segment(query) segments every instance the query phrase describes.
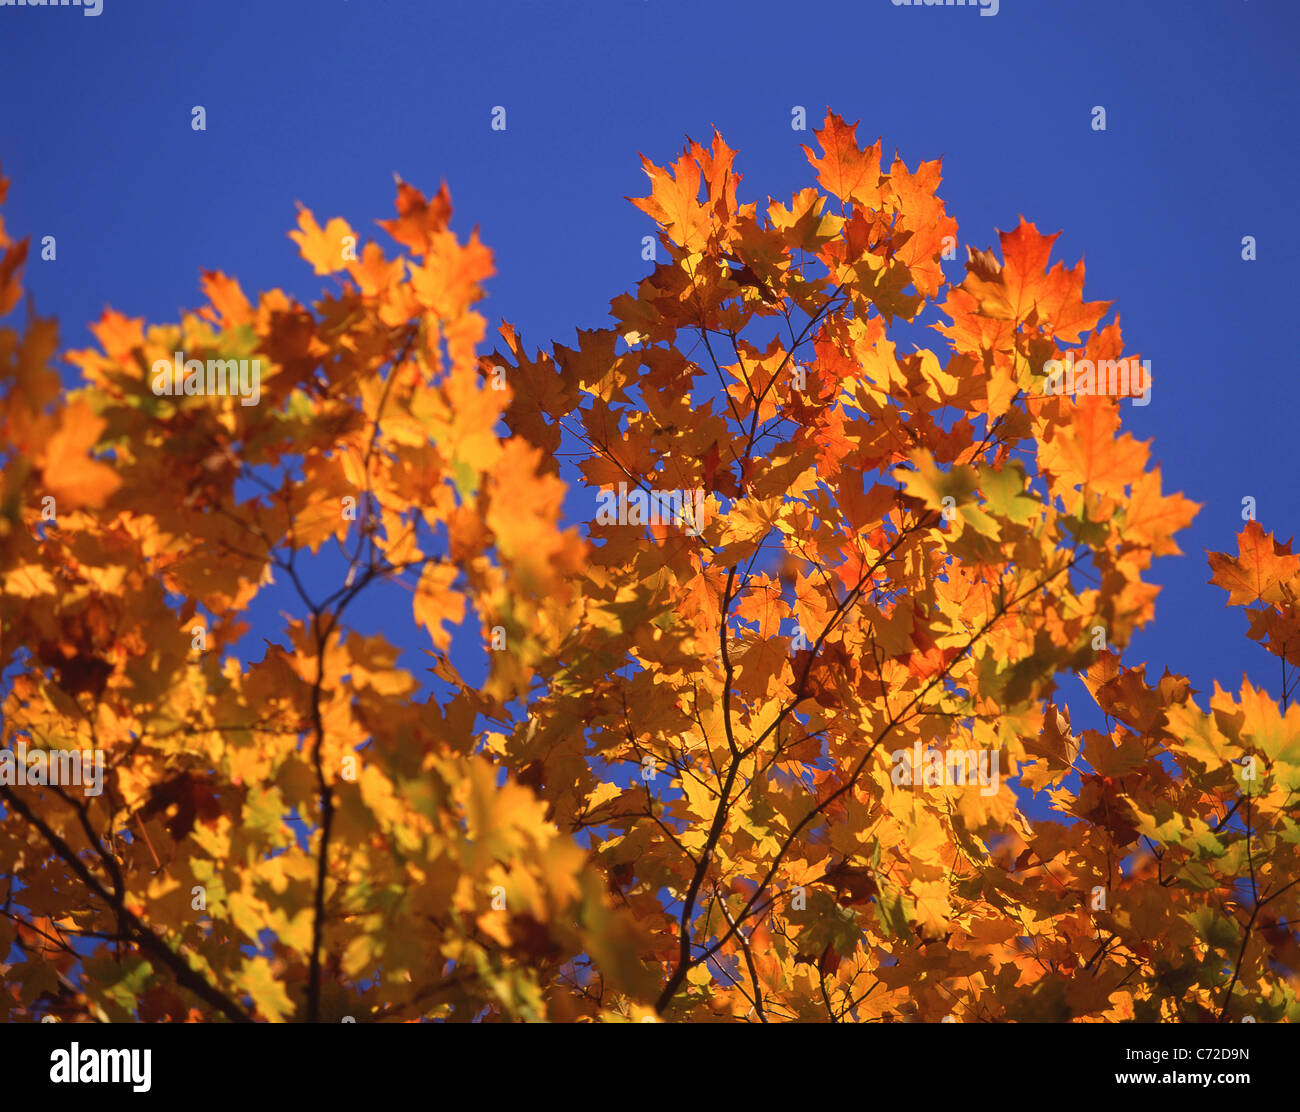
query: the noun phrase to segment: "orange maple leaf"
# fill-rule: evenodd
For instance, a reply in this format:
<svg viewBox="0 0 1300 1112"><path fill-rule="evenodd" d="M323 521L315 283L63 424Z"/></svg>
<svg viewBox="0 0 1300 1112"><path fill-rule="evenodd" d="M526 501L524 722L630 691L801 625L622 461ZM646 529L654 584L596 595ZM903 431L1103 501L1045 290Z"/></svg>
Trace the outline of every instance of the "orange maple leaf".
<svg viewBox="0 0 1300 1112"><path fill-rule="evenodd" d="M1229 591L1227 605L1246 605L1257 600L1267 603L1279 602L1283 597L1282 585L1295 577L1300 570L1300 555L1291 554L1289 540L1285 545L1274 540L1271 534L1266 534L1258 521L1249 521L1237 537L1239 553L1235 558L1220 552L1206 552L1215 574L1208 581Z"/></svg>

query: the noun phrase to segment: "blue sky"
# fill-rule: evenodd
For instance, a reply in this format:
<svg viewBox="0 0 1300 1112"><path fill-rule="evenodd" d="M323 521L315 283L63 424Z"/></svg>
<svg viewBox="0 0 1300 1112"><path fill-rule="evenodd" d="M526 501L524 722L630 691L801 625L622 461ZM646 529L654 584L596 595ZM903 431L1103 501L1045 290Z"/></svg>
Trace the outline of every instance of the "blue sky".
<svg viewBox="0 0 1300 1112"><path fill-rule="evenodd" d="M87 324L107 306L156 324L199 302L199 269L226 270L250 292L277 286L307 301L323 288L286 237L300 199L322 220L340 214L365 235L392 212L394 172L429 193L448 181L461 235L477 225L499 269L482 309L492 330L505 317L533 348L609 323L608 302L647 272L640 241L654 227L623 198L646 192L638 151L663 165L715 125L738 154L742 201L783 198L814 180L789 119L797 104L818 124L828 105L908 163L943 156L945 197L963 243L986 248L1022 214L1045 232L1063 230L1055 258L1087 261L1087 298L1115 301L1130 350L1152 360L1155 390L1147 408L1124 407L1125 425L1162 461L1165 487L1205 505L1181 541L1186 556L1158 561L1152 578L1163 586L1154 627L1135 641L1124 660L1190 675L1203 707L1214 678L1236 690L1243 671L1278 694L1277 661L1245 639L1246 619L1209 580L1203 549L1234 551L1243 496L1255 497L1262 525L1285 540L1300 526L1295 463L1297 381L1289 351L1295 315L1288 264L1297 257L1296 47L1300 8L1281 0L1198 0L1197 4L1002 0L994 18L968 8L902 8L883 0L831 6L692 0L417 3L388 0L105 1L97 18L74 8L0 8L0 165L13 182L5 215L12 235L57 236L58 261L29 263L27 285L39 313L60 318L65 347L88 346ZM206 107L207 131L190 129L192 106ZM1258 238L1257 261L1241 260L1244 235ZM507 108L507 130L489 127L495 105ZM1093 131L1091 109L1106 107L1107 131Z"/></svg>

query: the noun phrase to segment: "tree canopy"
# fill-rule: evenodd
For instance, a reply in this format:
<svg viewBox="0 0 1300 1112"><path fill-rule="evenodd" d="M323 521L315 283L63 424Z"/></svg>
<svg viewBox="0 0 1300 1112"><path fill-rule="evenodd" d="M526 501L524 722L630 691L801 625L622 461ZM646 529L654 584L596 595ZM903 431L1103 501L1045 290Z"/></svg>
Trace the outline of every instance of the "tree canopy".
<svg viewBox="0 0 1300 1112"><path fill-rule="evenodd" d="M1186 678L1122 661L1132 634L1155 618L1152 558L1171 556L1198 506L1165 486L1148 446L1122 429L1123 392L1101 390L1101 368L1133 360L1107 302L1084 300L1084 266L1050 261L1054 237L1023 221L987 250L971 246L959 286L943 274L959 243L934 161L910 169L830 112L808 156L814 182L786 201L743 202L734 153L717 134L664 168L644 159L650 193L634 202L658 227L653 272L610 302L611 325L531 353L507 322L492 342L476 305L494 268L489 247L451 231L451 197L400 183L384 246L303 208L291 238L328 289L310 306L276 289L250 300L234 277L203 271L203 306L169 325L104 313L92 349L65 353L82 382L62 388L56 323L35 316L0 329L0 697L0 957L5 1018L204 1020L1183 1020L1298 1019L1300 710L1289 705L1288 668L1300 665L1300 556L1249 520L1235 555L1210 553L1211 580L1248 611L1248 637L1281 660L1281 702L1247 682L1199 701ZM0 228L0 317L17 314L27 247ZM1057 681L1079 673L1107 728L1074 730ZM359 630L399 597L421 643ZM1050 390L1048 363L1097 366L1097 389ZM1055 820L1027 819L1027 793L1045 793Z"/></svg>

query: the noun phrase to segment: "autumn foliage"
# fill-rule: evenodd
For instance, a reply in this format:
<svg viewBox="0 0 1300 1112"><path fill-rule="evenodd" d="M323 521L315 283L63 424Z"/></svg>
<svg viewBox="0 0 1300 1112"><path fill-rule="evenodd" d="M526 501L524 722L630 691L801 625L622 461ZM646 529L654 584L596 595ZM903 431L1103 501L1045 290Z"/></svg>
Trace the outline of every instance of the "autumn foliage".
<svg viewBox="0 0 1300 1112"><path fill-rule="evenodd" d="M230 276L203 273L204 306L171 325L103 315L93 350L66 353L84 385L60 387L55 324L37 317L0 331L0 637L4 748L102 750L104 791L0 782L0 1013L9 1019L452 1020L1295 1020L1300 969L1300 709L1288 706L1287 667L1300 666L1300 558L1251 521L1236 556L1210 554L1213 581L1249 613L1249 637L1281 659L1282 705L1248 683L1198 702L1186 679L1121 662L1132 633L1153 619L1157 590L1145 577L1198 507L1165 487L1147 446L1122 430L1120 399L1043 393L1047 360L1128 358L1107 302L1084 300L1084 267L1049 262L1053 239L1023 220L994 250L972 249L959 286L940 267L958 229L937 196L939 163L908 168L829 113L809 159L816 184L762 208L739 199L734 154L717 135L664 168L645 161L662 261L610 306L614 324L533 355L508 323L492 351L476 304L494 267L487 247L450 231L451 198L399 183L389 251L303 209L291 238L329 289L310 307L276 289L251 300ZM261 400L155 394L150 368L178 352L197 359L260 359ZM595 520L598 491L704 491L700 519L618 525ZM899 782L897 752L996 754L1003 774L992 791L967 783ZM1056 683L1080 673L1110 728L1074 730ZM0 314L18 310L26 248L0 229ZM1045 792L1058 820L1029 822L1020 809L1028 792ZM572 524L565 493L585 484L591 515Z"/></svg>

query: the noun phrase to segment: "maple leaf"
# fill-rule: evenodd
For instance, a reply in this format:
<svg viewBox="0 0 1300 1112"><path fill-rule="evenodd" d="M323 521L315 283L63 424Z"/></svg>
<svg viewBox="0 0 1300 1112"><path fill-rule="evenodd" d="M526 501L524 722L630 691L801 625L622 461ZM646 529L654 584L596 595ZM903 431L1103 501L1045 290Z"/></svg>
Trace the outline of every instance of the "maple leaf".
<svg viewBox="0 0 1300 1112"><path fill-rule="evenodd" d="M44 461L43 474L45 486L58 501L69 507L99 506L121 486L121 479L108 464L93 459L90 455L106 425L106 421L94 415L89 405L83 402L68 407L63 413L59 428L48 441L43 456Z"/></svg>
<svg viewBox="0 0 1300 1112"><path fill-rule="evenodd" d="M299 230L290 232L289 236L299 247L303 258L312 264L315 275L324 275L344 269L349 245L355 246L356 238L348 224L340 218L332 218L323 229L319 226L310 210L299 204Z"/></svg>
<svg viewBox="0 0 1300 1112"><path fill-rule="evenodd" d="M1284 545L1265 532L1258 521L1248 521L1238 536L1238 554L1235 558L1220 552L1209 552L1208 558L1214 573L1209 582L1222 587L1229 592L1227 605L1248 605L1253 602L1275 603L1283 599L1283 586L1300 574L1300 554L1291 554L1289 541Z"/></svg>
<svg viewBox="0 0 1300 1112"><path fill-rule="evenodd" d="M1116 436L1119 426L1119 416L1113 400L1103 397L1084 397L1078 401L1070 423L1056 428L1053 436L1039 445L1040 464L1055 477L1063 487L1086 490L1115 497L1124 496L1127 486L1140 480L1148 455L1148 447L1127 433Z"/></svg>
<svg viewBox="0 0 1300 1112"><path fill-rule="evenodd" d="M828 110L823 127L813 132L824 152L818 158L808 146L803 147L810 163L817 170L820 183L830 193L842 201L851 201L865 208L878 208L880 204L880 141L863 151L858 145L855 136L857 124L847 125L841 117Z"/></svg>
<svg viewBox="0 0 1300 1112"><path fill-rule="evenodd" d="M450 194L445 181L432 200L427 200L420 191L398 177L396 181L398 193L396 203L398 219L377 222L395 240L419 256L428 254L436 237L446 231L452 210Z"/></svg>
<svg viewBox="0 0 1300 1112"><path fill-rule="evenodd" d="M459 571L454 565L431 563L426 564L415 593L414 608L414 620L428 630L437 648L445 652L450 646L451 637L443 628L443 621L459 623L464 619L465 601L463 595L451 591L451 585Z"/></svg>

